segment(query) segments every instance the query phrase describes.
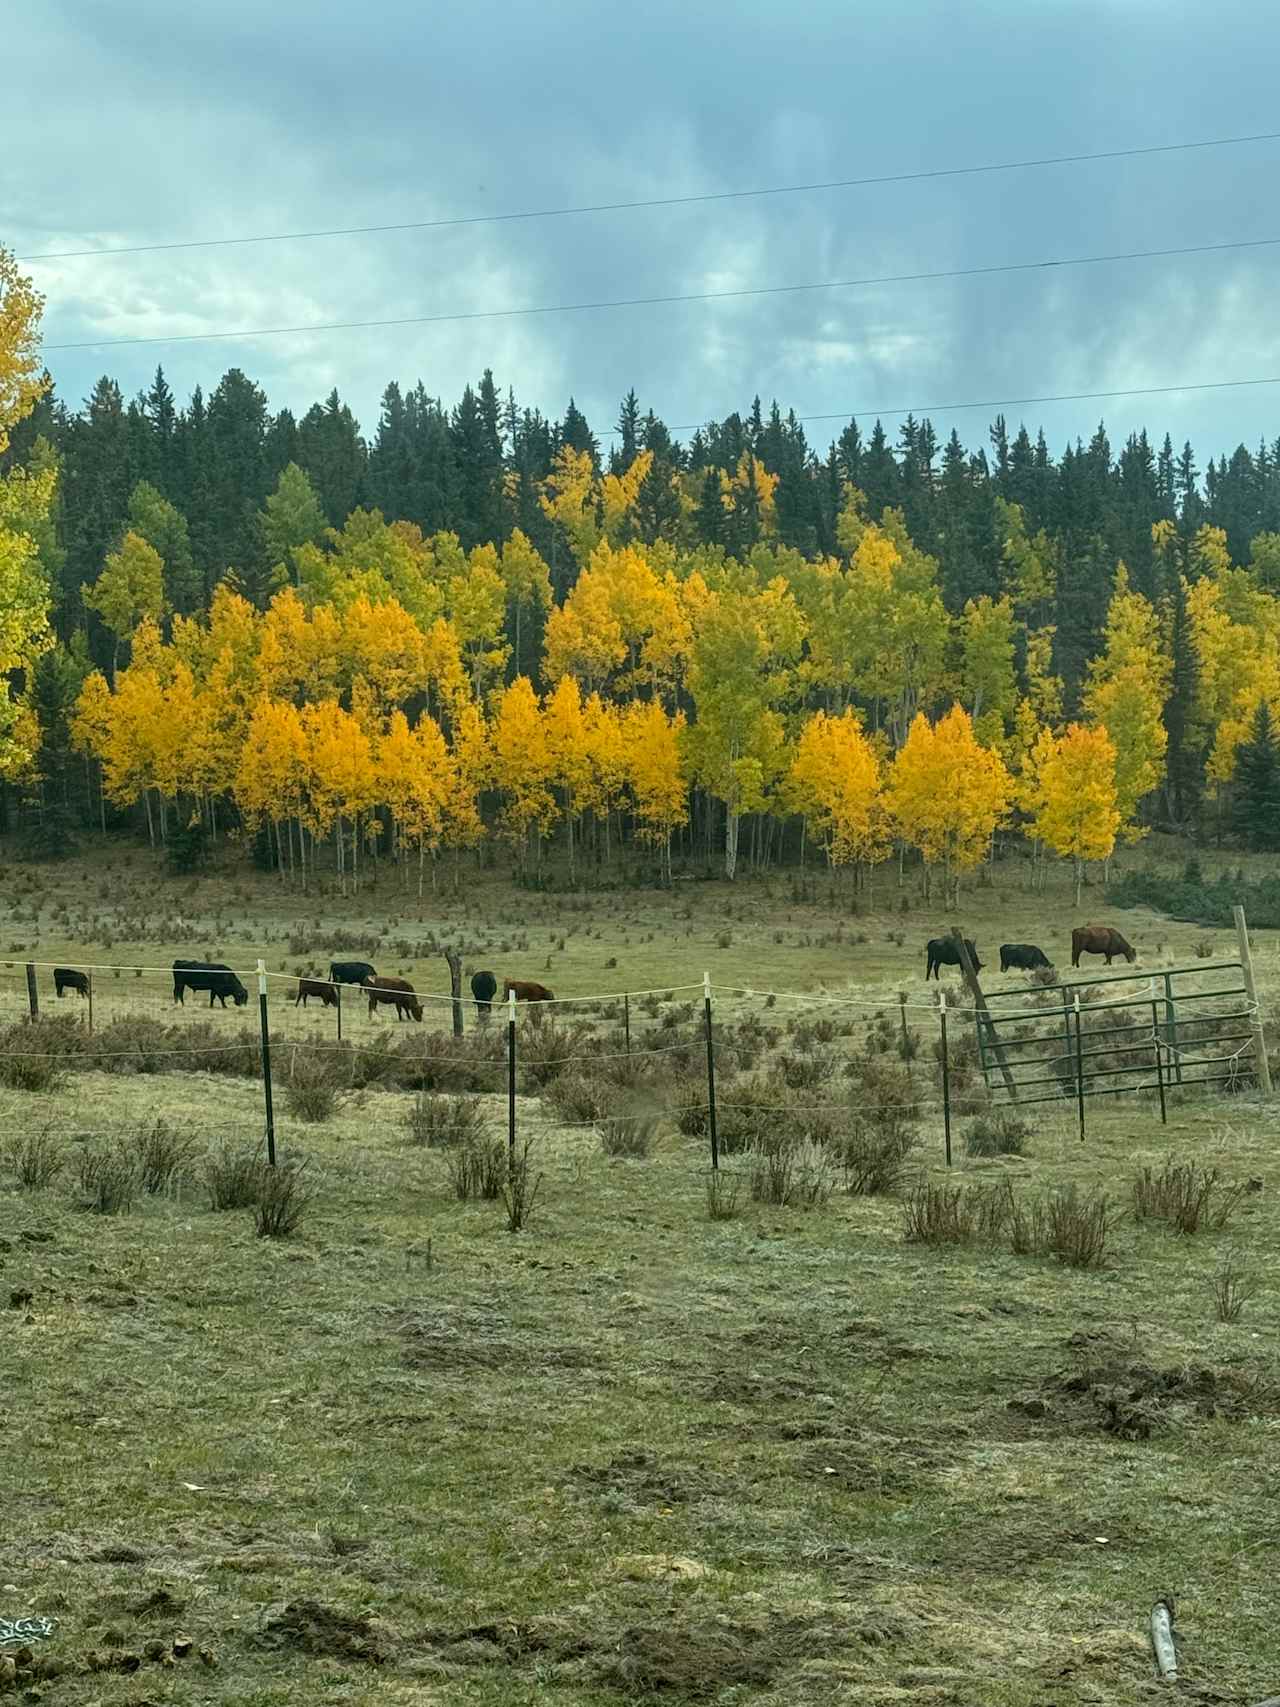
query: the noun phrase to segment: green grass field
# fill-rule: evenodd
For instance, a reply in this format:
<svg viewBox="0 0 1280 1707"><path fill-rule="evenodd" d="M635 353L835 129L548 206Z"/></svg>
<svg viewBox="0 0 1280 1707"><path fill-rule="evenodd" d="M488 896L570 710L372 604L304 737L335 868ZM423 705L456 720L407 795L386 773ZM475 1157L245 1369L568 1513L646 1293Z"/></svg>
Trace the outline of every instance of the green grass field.
<svg viewBox="0 0 1280 1707"><path fill-rule="evenodd" d="M456 1200L448 1153L409 1142L407 1092L348 1090L318 1126L279 1114L281 1156L305 1155L315 1197L294 1238L258 1239L249 1210L211 1212L196 1169L118 1216L78 1208L75 1166L87 1143L165 1122L205 1142L261 1135L261 1085L207 1074L127 1076L78 1070L49 1092L0 1091L4 1145L48 1126L67 1167L42 1191L0 1172L1 1617L53 1615L58 1633L11 1685L54 1703L565 1702L1112 1704L1154 1689L1146 1623L1157 1595L1176 1596L1184 1682L1203 1699L1248 1704L1273 1691L1280 1262L1273 1109L1254 1096L1176 1101L1164 1128L1149 1097L1091 1105L1082 1146L1071 1105L1040 1107L1023 1156L967 1158L957 1122L957 1183L1108 1191L1119 1216L1104 1267L1083 1270L982 1242L936 1249L903 1240L906 1196L921 1177L943 1184L939 1116L927 1106L899 1189L787 1209L751 1200L749 1156L727 1156L740 1213L708 1219L706 1144L663 1119L647 1158L610 1159L595 1132L530 1094L519 1105L542 1183L527 1230L510 1234L502 1202ZM351 901L289 899L265 876L168 881L135 854L129 866L7 873L3 989L24 1007L22 960L163 965L179 951L293 971L326 964L334 935L380 944L370 958L442 995L448 978L430 939L464 945L468 966L545 980L565 996L696 983L790 991L855 990L874 1002L923 992L923 941L950 922L882 877L875 910L856 913L820 879L802 901L790 882L680 885L670 894L525 895L493 877L420 909L386 888ZM1129 1215L1134 1170L1176 1158L1215 1168L1245 1189L1226 1225L1184 1236ZM1000 940L1038 941L1062 964L1074 915L1066 887L1033 897L1004 868L962 902L959 920L992 964ZM1209 933L1140 913L1111 914L1096 889L1081 912L1116 922L1150 965L1188 963ZM169 1017L167 981L97 975L98 1002ZM1214 1281L1232 1263L1252 1290L1237 1321L1218 1320ZM1255 946L1263 1003L1280 982L1278 935L1260 932ZM863 1019L831 1049L862 1059ZM480 1098L494 1135L504 1132L504 1099ZM912 1071L929 1084L928 1035ZM395 1022L357 1017L360 1037ZM795 1004L762 1010L778 1026Z"/></svg>

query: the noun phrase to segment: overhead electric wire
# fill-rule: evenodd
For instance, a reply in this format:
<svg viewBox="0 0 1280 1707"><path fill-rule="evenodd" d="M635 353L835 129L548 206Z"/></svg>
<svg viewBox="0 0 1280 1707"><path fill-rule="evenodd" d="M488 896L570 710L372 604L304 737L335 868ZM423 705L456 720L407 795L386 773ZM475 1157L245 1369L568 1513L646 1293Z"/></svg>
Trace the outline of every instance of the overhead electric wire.
<svg viewBox="0 0 1280 1707"><path fill-rule="evenodd" d="M1033 261L771 286L742 287L715 291L671 293L652 296L382 318L367 320L119 338L99 338L43 345L50 352L322 333L524 317L753 298L1028 272L1271 247L1280 246L1280 237L1264 238Z"/></svg>
<svg viewBox="0 0 1280 1707"><path fill-rule="evenodd" d="M1280 140L1280 131L1195 141L1133 147L994 163L890 173L786 185L450 217L361 226L45 252L17 256L23 263L82 258L130 255L451 228L613 212L694 205L991 174L1237 146Z"/></svg>

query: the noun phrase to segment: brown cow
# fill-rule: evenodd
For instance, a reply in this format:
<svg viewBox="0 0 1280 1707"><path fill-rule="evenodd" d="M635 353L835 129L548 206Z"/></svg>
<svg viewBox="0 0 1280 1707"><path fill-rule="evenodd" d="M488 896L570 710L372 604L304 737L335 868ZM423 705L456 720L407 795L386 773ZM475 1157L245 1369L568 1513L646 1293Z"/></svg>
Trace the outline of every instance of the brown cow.
<svg viewBox="0 0 1280 1707"><path fill-rule="evenodd" d="M1088 925L1072 929L1072 965L1077 968L1082 953L1105 955L1106 963L1110 967L1114 956L1123 955L1127 962L1132 963L1136 958L1136 950L1112 927L1100 925Z"/></svg>
<svg viewBox="0 0 1280 1707"><path fill-rule="evenodd" d="M536 1002L551 1002L555 1000L553 992L539 983L506 979L503 988L504 1001L508 1001L513 992L517 1001Z"/></svg>
<svg viewBox="0 0 1280 1707"><path fill-rule="evenodd" d="M398 1019L403 1019L410 1015L420 1023L423 1018L423 1010L412 985L404 979L388 976L376 976L365 979L362 986L368 995L370 1018L374 1015L378 1003L385 1003L395 1006Z"/></svg>
<svg viewBox="0 0 1280 1707"><path fill-rule="evenodd" d="M306 1008L309 998L319 999L324 1006L337 1006L339 999L337 989L334 983L320 979L303 977L299 979L295 1001L295 1007L300 1003Z"/></svg>

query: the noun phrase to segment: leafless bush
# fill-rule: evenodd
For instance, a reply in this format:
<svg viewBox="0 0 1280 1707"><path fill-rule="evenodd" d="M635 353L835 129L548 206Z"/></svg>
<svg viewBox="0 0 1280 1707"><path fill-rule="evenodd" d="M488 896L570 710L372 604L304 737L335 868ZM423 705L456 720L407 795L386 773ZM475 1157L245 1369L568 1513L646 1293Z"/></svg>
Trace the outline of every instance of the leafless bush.
<svg viewBox="0 0 1280 1707"><path fill-rule="evenodd" d="M581 1023L567 1024L558 1020L540 1017L527 1019L519 1028L517 1055L522 1084L530 1093L540 1092L575 1063L575 1058L589 1057L598 1046L591 1026Z"/></svg>
<svg viewBox="0 0 1280 1707"><path fill-rule="evenodd" d="M483 1137L487 1123L485 1108L474 1097L464 1094L441 1094L420 1092L411 1105L405 1120L411 1142L427 1147L448 1147L475 1143Z"/></svg>
<svg viewBox="0 0 1280 1707"><path fill-rule="evenodd" d="M260 1172L254 1204L254 1222L257 1235L264 1238L284 1238L292 1235L297 1229L314 1196L304 1162L295 1160L264 1168Z"/></svg>
<svg viewBox="0 0 1280 1707"><path fill-rule="evenodd" d="M986 1157L1002 1155L1024 1155L1027 1138L1031 1136L1032 1128L1026 1120L1006 1111L995 1110L975 1118L964 1136L966 1153L971 1156Z"/></svg>
<svg viewBox="0 0 1280 1707"><path fill-rule="evenodd" d="M0 1084L9 1089L39 1093L58 1088L63 1079L63 1061L60 1055L43 1047L52 1040L40 1035L40 1028L24 1025L13 1025L0 1032Z"/></svg>
<svg viewBox="0 0 1280 1707"><path fill-rule="evenodd" d="M619 1089L588 1073L570 1070L553 1080L542 1093L543 1099L564 1122L571 1124L587 1124L604 1118L619 1101Z"/></svg>
<svg viewBox="0 0 1280 1707"><path fill-rule="evenodd" d="M737 1176L717 1169L708 1171L706 1189L706 1202L708 1218L712 1220L728 1220L736 1217L739 1212L738 1202L740 1182Z"/></svg>
<svg viewBox="0 0 1280 1707"><path fill-rule="evenodd" d="M904 1237L905 1241L937 1247L948 1244L965 1244L972 1241L977 1230L977 1220L972 1192L964 1187L937 1185L922 1177L912 1186L904 1205Z"/></svg>
<svg viewBox="0 0 1280 1707"><path fill-rule="evenodd" d="M1237 1208L1247 1189L1245 1182L1224 1181L1216 1168L1208 1169L1169 1160L1158 1175L1147 1165L1133 1177L1134 1216L1138 1220L1162 1220L1180 1234L1193 1234L1204 1226L1216 1231L1223 1227Z"/></svg>
<svg viewBox="0 0 1280 1707"><path fill-rule="evenodd" d="M607 1156L639 1159L648 1157L652 1150L661 1117L651 1109L639 1109L629 1113L616 1113L601 1118L597 1123L602 1149Z"/></svg>
<svg viewBox="0 0 1280 1707"><path fill-rule="evenodd" d="M1103 1267L1110 1254L1109 1246L1117 1218L1111 1199L1103 1192L1095 1191L1083 1196L1073 1183L1048 1193L1044 1206L1045 1249L1065 1265L1081 1268Z"/></svg>
<svg viewBox="0 0 1280 1707"><path fill-rule="evenodd" d="M285 1089L286 1103L290 1113L309 1123L322 1123L330 1119L334 1113L344 1064L330 1056L329 1052L294 1049L291 1053Z"/></svg>
<svg viewBox="0 0 1280 1707"><path fill-rule="evenodd" d="M197 1144L195 1140L175 1130L162 1120L156 1120L151 1127L137 1133L134 1140L143 1189L151 1195L165 1191L193 1165L197 1154Z"/></svg>
<svg viewBox="0 0 1280 1707"><path fill-rule="evenodd" d="M1213 1284L1215 1311L1218 1320L1227 1323L1238 1321L1247 1303L1256 1295L1258 1289L1256 1279L1240 1266L1234 1252L1228 1252L1214 1278Z"/></svg>
<svg viewBox="0 0 1280 1707"><path fill-rule="evenodd" d="M1208 939L1199 939L1194 946L1195 957L1199 959L1211 959L1214 952L1214 944Z"/></svg>
<svg viewBox="0 0 1280 1707"><path fill-rule="evenodd" d="M237 1143L225 1140L204 1156L202 1169L204 1181L210 1196L210 1207L215 1211L226 1211L249 1207L257 1201L261 1176L267 1166L261 1145Z"/></svg>
<svg viewBox="0 0 1280 1707"><path fill-rule="evenodd" d="M532 1160L532 1139L526 1138L509 1161L501 1192L503 1202L506 1209L508 1230L514 1233L521 1231L526 1227L532 1215L543 1176L533 1171Z"/></svg>
<svg viewBox="0 0 1280 1707"><path fill-rule="evenodd" d="M80 1156L77 1169L82 1206L100 1215L124 1213L133 1207L140 1182L141 1172L136 1151L122 1143L109 1141L88 1146Z"/></svg>
<svg viewBox="0 0 1280 1707"><path fill-rule="evenodd" d="M837 1056L829 1050L815 1046L782 1053L778 1061L778 1070L783 1083L791 1090L818 1091L835 1077L839 1064Z"/></svg>
<svg viewBox="0 0 1280 1707"><path fill-rule="evenodd" d="M47 1189L56 1179L65 1165L66 1156L50 1129L44 1129L27 1133L11 1141L5 1149L5 1162L15 1175L22 1190L30 1191Z"/></svg>
<svg viewBox="0 0 1280 1707"><path fill-rule="evenodd" d="M499 1138L476 1137L446 1151L446 1167L455 1196L462 1202L474 1198L497 1200L502 1194L508 1163L507 1145Z"/></svg>
<svg viewBox="0 0 1280 1707"><path fill-rule="evenodd" d="M874 1195L892 1192L900 1186L907 1157L916 1140L914 1131L901 1122L892 1120L881 1125L870 1122L860 1123L838 1148L838 1159L843 1168L846 1190L852 1195Z"/></svg>

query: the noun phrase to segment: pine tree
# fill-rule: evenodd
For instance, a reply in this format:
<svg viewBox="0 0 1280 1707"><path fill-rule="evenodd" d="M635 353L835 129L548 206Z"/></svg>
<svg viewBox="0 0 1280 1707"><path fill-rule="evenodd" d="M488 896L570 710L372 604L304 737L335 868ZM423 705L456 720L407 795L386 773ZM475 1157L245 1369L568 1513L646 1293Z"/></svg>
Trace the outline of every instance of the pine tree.
<svg viewBox="0 0 1280 1707"><path fill-rule="evenodd" d="M1251 724L1248 739L1236 749L1233 817L1235 830L1255 849L1273 851L1280 848L1280 744L1271 708L1264 698L1259 703Z"/></svg>

